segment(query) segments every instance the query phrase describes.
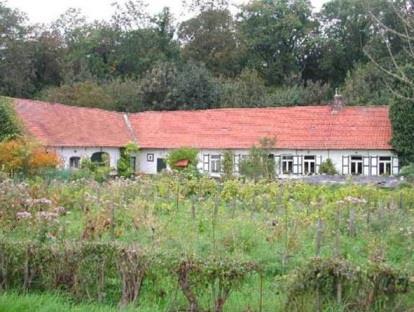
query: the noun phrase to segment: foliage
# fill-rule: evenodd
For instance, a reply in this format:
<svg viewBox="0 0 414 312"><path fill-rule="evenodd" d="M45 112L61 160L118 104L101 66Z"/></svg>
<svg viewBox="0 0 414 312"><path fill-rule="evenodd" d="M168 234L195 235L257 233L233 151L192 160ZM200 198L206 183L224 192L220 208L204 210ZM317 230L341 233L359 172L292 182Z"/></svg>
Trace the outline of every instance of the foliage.
<svg viewBox="0 0 414 312"><path fill-rule="evenodd" d="M267 138L265 137L260 140L260 143L258 147L254 146L250 149L249 154L247 158L241 160L239 165L240 169L240 174L248 178L256 180L261 179L272 179L275 175L275 161L273 156L271 153L277 141L273 138Z"/></svg>
<svg viewBox="0 0 414 312"><path fill-rule="evenodd" d="M269 95L270 90L265 86L265 82L259 75L257 71L253 70L243 70L240 75L233 79L222 79L220 98L219 102L221 107L264 107L272 104Z"/></svg>
<svg viewBox="0 0 414 312"><path fill-rule="evenodd" d="M268 101L268 106L285 106L308 105L315 105L325 103L330 100L331 90L329 84L324 84L321 82L316 82L308 81L306 86L302 85L294 85L290 87L277 88L273 90Z"/></svg>
<svg viewBox="0 0 414 312"><path fill-rule="evenodd" d="M121 149L121 156L117 163L118 174L123 177L130 177L134 175L135 173L133 168L134 168L131 162L131 157L134 156L136 157L138 152L139 152L139 147L134 143L130 143L125 146L125 147Z"/></svg>
<svg viewBox="0 0 414 312"><path fill-rule="evenodd" d="M229 9L213 9L209 8L201 11L197 16L181 23L178 34L184 46L182 52L183 58L205 63L206 67L215 75L233 76L240 72L244 55L238 35L233 17Z"/></svg>
<svg viewBox="0 0 414 312"><path fill-rule="evenodd" d="M396 97L392 100L389 114L392 126L393 134L392 140L391 142L393 147L399 156L400 161L402 165L414 162L414 123L412 122L414 117L414 108L413 101L410 99L413 97L412 86L402 83L397 83L397 87L399 96ZM410 65L404 68L404 69L408 78L414 75L414 67Z"/></svg>
<svg viewBox="0 0 414 312"><path fill-rule="evenodd" d="M410 184L402 188L388 189L367 185L315 185L292 181L245 181L234 179L222 182L206 177L197 179L167 173L157 176L141 176L134 179L111 179L102 184L88 178L69 181L37 178L23 180L0 178L0 285L3 291L41 294L58 291L78 302L92 302L125 308L127 304L145 311L194 310L197 306L200 311L261 311L309 311L322 310L389 310L397 306L404 311L413 306L413 291L408 277L413 275L412 249L414 193Z"/></svg>
<svg viewBox="0 0 414 312"><path fill-rule="evenodd" d="M12 138L17 135L21 134L21 127L17 119L15 112L13 110L11 103L11 99L6 98L1 96L0 101L0 142L6 139Z"/></svg>
<svg viewBox="0 0 414 312"><path fill-rule="evenodd" d="M233 151L231 150L225 150L223 154L223 160L222 164L223 168L223 177L225 180L232 179L234 175L234 158L235 156Z"/></svg>
<svg viewBox="0 0 414 312"><path fill-rule="evenodd" d="M359 310L367 310L376 306L381 302L385 302L383 308L385 309L388 302L391 302L389 308L393 304L391 300L395 295L406 293L409 282L408 277L403 273L389 267L383 264L374 263L369 265L365 272L348 261L340 259L326 259L314 258L306 266L300 269L294 279L291 283L289 292L287 309L292 310L299 311L305 307L314 306L317 311L333 302L342 303L343 297L347 305ZM302 302L305 296L306 303ZM312 303L312 298L315 298L314 303Z"/></svg>
<svg viewBox="0 0 414 312"><path fill-rule="evenodd" d="M40 172L41 170L49 168L55 168L58 166L59 162L58 156L52 151L47 150L39 144L27 138L17 138L0 143L0 166L1 170L6 172L11 175L20 173L24 175L33 175Z"/></svg>
<svg viewBox="0 0 414 312"><path fill-rule="evenodd" d="M113 109L113 100L110 96L106 94L104 89L100 86L95 83L90 81L76 83L72 85L62 85L64 86L50 88L44 91L40 96L41 99L50 102L55 103L59 103L77 106L88 107L97 107L105 109Z"/></svg>
<svg viewBox="0 0 414 312"><path fill-rule="evenodd" d="M127 112L137 112L143 110L143 106L140 89L141 85L139 81L128 79L125 80L117 79L106 83L102 85L102 87L107 95L112 99L111 108L118 111Z"/></svg>
<svg viewBox="0 0 414 312"><path fill-rule="evenodd" d="M175 169L183 169L182 167L178 167L176 166L177 162L181 161L182 160L188 160L189 164L188 167L196 167L198 162L198 153L199 153L197 149L187 147L183 147L178 149L174 150L169 153L167 158L167 162L170 168Z"/></svg>
<svg viewBox="0 0 414 312"><path fill-rule="evenodd" d="M338 174L338 173L331 159L329 158L327 159L321 163L320 168L319 170L320 174L334 175Z"/></svg>
<svg viewBox="0 0 414 312"><path fill-rule="evenodd" d="M405 177L408 181L413 182L414 182L414 163L411 163L401 168L400 173L401 176Z"/></svg>
<svg viewBox="0 0 414 312"><path fill-rule="evenodd" d="M343 94L346 99L348 104L355 105L389 105L391 100L391 94L386 85L381 71L372 64L366 64L355 68L352 72L348 72L344 85Z"/></svg>
<svg viewBox="0 0 414 312"><path fill-rule="evenodd" d="M189 62L184 65L181 71L177 75L177 79L173 95L174 100L178 109L206 109L218 107L219 103L218 103L220 92L220 86L216 80L214 79L212 75L203 64L198 64L193 62Z"/></svg>
<svg viewBox="0 0 414 312"><path fill-rule="evenodd" d="M279 85L285 82L286 77L299 74L298 57L296 53L302 41L312 29L311 12L309 4L306 0L299 0L291 1L277 0L275 1L252 1L243 6L240 15L240 27L243 38L247 47L251 64L258 70L269 85Z"/></svg>
<svg viewBox="0 0 414 312"><path fill-rule="evenodd" d="M77 171L73 177L73 179L76 179L84 177L92 178L98 182L103 182L107 180L111 172L111 168L109 167L109 163L107 163L107 160L103 159L103 162L97 162L93 161L88 158L82 158L81 161L80 166L80 170Z"/></svg>

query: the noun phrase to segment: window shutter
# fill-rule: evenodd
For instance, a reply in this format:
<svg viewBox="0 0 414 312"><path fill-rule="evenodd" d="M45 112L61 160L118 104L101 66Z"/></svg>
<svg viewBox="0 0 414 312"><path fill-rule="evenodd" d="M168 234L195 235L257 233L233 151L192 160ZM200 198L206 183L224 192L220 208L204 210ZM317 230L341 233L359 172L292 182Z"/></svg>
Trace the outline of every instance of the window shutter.
<svg viewBox="0 0 414 312"><path fill-rule="evenodd" d="M370 157L368 156L364 156L363 159L363 175L367 175L366 176L370 175Z"/></svg>
<svg viewBox="0 0 414 312"><path fill-rule="evenodd" d="M392 174L394 175L398 175L399 173L399 162L398 157L393 156L392 159Z"/></svg>
<svg viewBox="0 0 414 312"><path fill-rule="evenodd" d="M204 154L203 157L203 171L207 173L209 172L209 171L210 155L208 154Z"/></svg>
<svg viewBox="0 0 414 312"><path fill-rule="evenodd" d="M343 154L342 159L342 174L344 175L348 175L350 173L349 170L349 156L344 156Z"/></svg>
<svg viewBox="0 0 414 312"><path fill-rule="evenodd" d="M236 155L234 155L234 166L233 171L236 173L240 172L239 171L239 170L240 154Z"/></svg>
<svg viewBox="0 0 414 312"><path fill-rule="evenodd" d="M371 175L376 176L378 175L378 157L376 156L371 156Z"/></svg>
<svg viewBox="0 0 414 312"><path fill-rule="evenodd" d="M322 156L316 156L315 172L315 174L319 174L320 168L321 162L322 164Z"/></svg>
<svg viewBox="0 0 414 312"><path fill-rule="evenodd" d="M293 156L293 174L298 174L300 173L299 169L300 163L300 156Z"/></svg>

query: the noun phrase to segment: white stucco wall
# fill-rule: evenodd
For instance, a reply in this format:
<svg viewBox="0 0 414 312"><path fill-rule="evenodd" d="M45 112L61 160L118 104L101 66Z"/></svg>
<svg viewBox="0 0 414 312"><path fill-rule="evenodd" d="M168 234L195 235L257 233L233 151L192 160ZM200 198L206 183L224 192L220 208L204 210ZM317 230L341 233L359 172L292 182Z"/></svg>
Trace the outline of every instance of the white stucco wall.
<svg viewBox="0 0 414 312"><path fill-rule="evenodd" d="M398 174L398 160L393 152L389 150L286 150L276 149L271 152L277 157L280 155L302 156L309 155L315 155L318 160L318 164L330 158L335 166L339 174L351 174L344 169L343 162L349 156L364 156L363 175L378 175L378 161L375 157L386 156L393 157L392 172L394 175ZM63 147L55 149L62 161L62 167L69 168L69 161L70 157L77 156L81 158L90 158L96 152L105 152L109 154L111 167L116 169L120 154L120 148L104 147ZM169 149L141 149L137 158L137 171L146 174L157 174L157 158L166 159L169 153ZM204 162L203 164L204 155L223 155L224 150L204 149L199 152L199 161L197 166L199 170L212 176L219 177L221 173L206 172ZM235 155L248 155L249 151L248 149L233 150ZM301 170L303 164L295 164L295 171ZM300 161L298 156L295 161ZM278 163L275 168L278 169ZM280 173L279 176L284 177Z"/></svg>
<svg viewBox="0 0 414 312"><path fill-rule="evenodd" d="M61 162L63 168L68 169L69 167L69 158L76 156L82 158L80 159L86 158L90 159L93 154L97 152L105 152L109 154L110 162L110 168L117 168L117 163L120 157L120 148L106 147L61 147L59 148L55 148L55 150L58 154L60 156Z"/></svg>
<svg viewBox="0 0 414 312"><path fill-rule="evenodd" d="M361 156L366 157L365 161L367 162L372 160L372 163L366 163L363 168L364 172L364 175L378 175L378 164L374 157L387 156L394 157L394 163L392 167L393 175L398 174L398 160L393 152L389 150L286 150L276 149L271 152L276 156L279 155L288 155L297 156L314 155L322 162L329 158L331 159L339 174L349 174L349 172L343 172L343 156ZM138 159L139 159L139 165L138 165L140 172L148 174L157 174L157 158L161 158L165 159L167 157L169 150L165 149L141 149ZM204 149L205 150L200 150L199 157L198 169L203 172L203 155L222 155L224 150ZM249 151L248 149L241 149L233 151L235 155L248 155ZM148 161L148 154L153 154L153 161ZM220 174L208 172L210 176L220 176ZM297 167L301 166L299 163Z"/></svg>

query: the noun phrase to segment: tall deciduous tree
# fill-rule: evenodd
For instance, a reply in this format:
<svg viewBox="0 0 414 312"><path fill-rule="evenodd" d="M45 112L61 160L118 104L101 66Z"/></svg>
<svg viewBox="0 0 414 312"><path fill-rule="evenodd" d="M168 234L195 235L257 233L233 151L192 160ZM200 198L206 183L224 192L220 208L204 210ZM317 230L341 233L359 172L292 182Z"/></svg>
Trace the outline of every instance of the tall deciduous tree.
<svg viewBox="0 0 414 312"><path fill-rule="evenodd" d="M240 28L249 52L249 63L256 68L270 85L276 85L284 83L287 77L294 75L296 76L300 75L299 60L297 53L300 49L299 48L305 38L314 28L314 24L311 19L311 7L308 0L277 0L273 1L261 0L254 0L243 6L239 17L240 21Z"/></svg>
<svg viewBox="0 0 414 312"><path fill-rule="evenodd" d="M203 10L195 17L184 22L180 25L179 32L179 38L183 44L183 54L184 58L205 63L207 68L217 75L233 76L240 72L242 65L244 53L244 49L240 41L231 12L227 9L214 9Z"/></svg>
<svg viewBox="0 0 414 312"><path fill-rule="evenodd" d="M382 12L376 12L372 9L370 13L373 23L379 34L383 48L387 53L387 58L385 62L377 53L371 49L366 49L366 53L370 59L384 75L384 80L394 98L390 108L390 115L393 131L392 145L399 155L403 164L414 162L414 95L413 91L414 85L414 52L413 48L414 36L414 14L411 1L401 0L388 3L392 10L392 18Z"/></svg>

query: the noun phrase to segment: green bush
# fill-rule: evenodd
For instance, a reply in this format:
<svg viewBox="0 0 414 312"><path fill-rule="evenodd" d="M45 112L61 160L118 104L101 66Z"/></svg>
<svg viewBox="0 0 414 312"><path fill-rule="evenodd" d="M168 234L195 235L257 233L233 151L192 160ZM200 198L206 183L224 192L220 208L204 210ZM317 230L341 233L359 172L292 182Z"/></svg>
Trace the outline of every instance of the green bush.
<svg viewBox="0 0 414 312"><path fill-rule="evenodd" d="M271 157L272 150L275 146L276 142L274 138L267 138L265 137L260 140L259 146L254 146L250 149L248 157L245 159L241 160L239 165L240 169L240 174L246 177L254 180L265 179L270 179L274 178L275 174L275 162L274 157Z"/></svg>
<svg viewBox="0 0 414 312"><path fill-rule="evenodd" d="M414 163L412 163L408 165L401 168L400 175L407 179L410 182L414 182Z"/></svg>
<svg viewBox="0 0 414 312"><path fill-rule="evenodd" d="M0 141L13 137L21 133L21 126L13 109L11 103L12 99L4 97L0 97Z"/></svg>
<svg viewBox="0 0 414 312"><path fill-rule="evenodd" d="M320 174L334 175L338 174L338 173L331 159L329 158L323 162L321 163L319 173L320 171Z"/></svg>
<svg viewBox="0 0 414 312"><path fill-rule="evenodd" d="M225 180L233 178L234 162L234 152L230 150L226 150L223 154L223 177Z"/></svg>
<svg viewBox="0 0 414 312"><path fill-rule="evenodd" d="M177 162L181 161L182 160L188 160L189 162L188 168L189 167L196 167L198 161L197 157L199 152L197 149L187 147L183 147L172 151L168 154L167 161L168 164L171 169L179 170L183 169L182 167L178 167L176 166Z"/></svg>
<svg viewBox="0 0 414 312"><path fill-rule="evenodd" d="M134 170L134 167L131 162L131 157L137 154L139 150L139 147L134 143L130 143L125 146L125 147L121 149L121 156L117 164L118 175L124 177L130 177L134 175L135 174Z"/></svg>

